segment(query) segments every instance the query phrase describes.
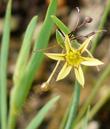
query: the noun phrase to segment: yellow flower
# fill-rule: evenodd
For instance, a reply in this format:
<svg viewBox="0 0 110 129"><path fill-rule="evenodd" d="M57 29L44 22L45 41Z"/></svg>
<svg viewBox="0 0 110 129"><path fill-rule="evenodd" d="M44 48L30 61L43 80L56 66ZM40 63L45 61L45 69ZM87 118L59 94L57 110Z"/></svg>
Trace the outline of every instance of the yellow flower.
<svg viewBox="0 0 110 129"><path fill-rule="evenodd" d="M45 55L54 60L58 60L65 61L64 65L59 73L57 77L57 81L62 79L66 77L70 72L72 69L73 67L75 74L75 76L78 82L83 86L84 86L84 81L85 83L84 78L83 72L81 66L81 65L92 66L102 65L104 63L102 62L97 59L92 57L91 53L87 50L87 46L88 46L90 42L93 37L94 36L91 36L85 40L83 44L81 45L80 46L80 47L76 49L71 46L70 40L68 36L69 35L65 35L65 42L64 40L65 48L65 53L45 53ZM83 55L84 51L85 53L86 51L89 56L87 57L83 56L84 54Z"/></svg>

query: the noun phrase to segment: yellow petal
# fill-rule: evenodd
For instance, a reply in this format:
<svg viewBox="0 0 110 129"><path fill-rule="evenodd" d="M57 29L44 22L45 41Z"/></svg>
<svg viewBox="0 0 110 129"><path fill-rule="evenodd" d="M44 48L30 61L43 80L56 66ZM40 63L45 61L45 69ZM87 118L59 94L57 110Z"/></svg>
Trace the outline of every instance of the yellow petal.
<svg viewBox="0 0 110 129"><path fill-rule="evenodd" d="M86 49L88 46L90 42L93 37L94 36L91 36L85 40L83 44L79 47L78 51L80 51L80 53L83 53Z"/></svg>
<svg viewBox="0 0 110 129"><path fill-rule="evenodd" d="M44 53L45 55L54 60L64 60L64 58L65 54L61 54L57 53L53 54L55 53Z"/></svg>
<svg viewBox="0 0 110 129"><path fill-rule="evenodd" d="M79 67L74 69L75 70L75 74L77 81L82 85L80 86L84 87L84 77L83 72L81 66L77 66Z"/></svg>
<svg viewBox="0 0 110 129"><path fill-rule="evenodd" d="M82 58L84 59L84 61L80 63L87 66L93 66L102 65L104 63L99 60L95 58L86 57Z"/></svg>
<svg viewBox="0 0 110 129"><path fill-rule="evenodd" d="M67 36L69 35L65 35L65 46L67 54L71 49L74 51L74 48L72 48L69 37Z"/></svg>
<svg viewBox="0 0 110 129"><path fill-rule="evenodd" d="M63 67L59 73L57 79L57 81L62 79L66 77L70 72L72 68L72 66L71 66L66 63L65 63Z"/></svg>

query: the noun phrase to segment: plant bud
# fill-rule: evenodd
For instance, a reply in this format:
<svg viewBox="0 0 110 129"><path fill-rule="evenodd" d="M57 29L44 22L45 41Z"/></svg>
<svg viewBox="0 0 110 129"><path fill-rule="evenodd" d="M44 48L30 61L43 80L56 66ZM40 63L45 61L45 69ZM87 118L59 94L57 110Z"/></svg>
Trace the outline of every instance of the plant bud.
<svg viewBox="0 0 110 129"><path fill-rule="evenodd" d="M91 23L93 19L90 17L89 16L85 17L86 24L87 23Z"/></svg>

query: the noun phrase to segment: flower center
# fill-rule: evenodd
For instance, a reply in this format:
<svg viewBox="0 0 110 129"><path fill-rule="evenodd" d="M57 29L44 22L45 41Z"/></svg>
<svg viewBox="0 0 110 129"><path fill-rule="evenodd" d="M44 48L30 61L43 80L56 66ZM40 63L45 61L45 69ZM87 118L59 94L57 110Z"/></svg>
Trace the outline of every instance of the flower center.
<svg viewBox="0 0 110 129"><path fill-rule="evenodd" d="M78 51L72 52L74 51L70 51L66 56L66 60L68 64L76 67L80 64L82 60L81 55Z"/></svg>

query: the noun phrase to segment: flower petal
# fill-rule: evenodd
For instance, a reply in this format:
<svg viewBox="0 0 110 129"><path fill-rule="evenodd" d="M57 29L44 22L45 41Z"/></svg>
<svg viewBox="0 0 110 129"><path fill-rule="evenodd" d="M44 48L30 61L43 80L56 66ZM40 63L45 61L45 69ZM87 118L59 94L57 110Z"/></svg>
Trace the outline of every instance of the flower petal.
<svg viewBox="0 0 110 129"><path fill-rule="evenodd" d="M104 63L99 60L95 58L86 57L82 58L84 59L84 61L80 63L87 66L93 66L102 65Z"/></svg>
<svg viewBox="0 0 110 129"><path fill-rule="evenodd" d="M61 54L57 53L53 54L55 53L44 53L45 55L54 60L64 60L64 58L65 54Z"/></svg>
<svg viewBox="0 0 110 129"><path fill-rule="evenodd" d="M66 63L65 63L63 67L59 73L57 79L57 81L62 79L66 77L70 72L72 68L72 66L71 66Z"/></svg>
<svg viewBox="0 0 110 129"><path fill-rule="evenodd" d="M94 36L91 36L85 40L83 44L79 47L78 51L80 51L80 53L83 53L88 46L90 42L93 37Z"/></svg>
<svg viewBox="0 0 110 129"><path fill-rule="evenodd" d="M70 40L68 36L69 35L65 35L65 46L67 54L71 49L74 51L74 49L71 45Z"/></svg>
<svg viewBox="0 0 110 129"><path fill-rule="evenodd" d="M81 66L78 66L78 68L74 68L75 74L77 81L82 85L80 86L84 87L84 77L83 72Z"/></svg>

